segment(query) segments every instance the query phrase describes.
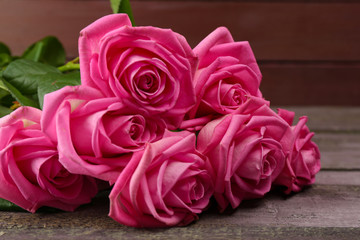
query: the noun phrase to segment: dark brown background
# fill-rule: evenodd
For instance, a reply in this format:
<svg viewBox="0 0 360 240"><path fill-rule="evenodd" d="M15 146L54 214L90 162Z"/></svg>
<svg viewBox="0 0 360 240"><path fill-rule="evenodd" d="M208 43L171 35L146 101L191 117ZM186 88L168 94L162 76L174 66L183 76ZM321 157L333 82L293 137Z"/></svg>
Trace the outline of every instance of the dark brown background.
<svg viewBox="0 0 360 240"><path fill-rule="evenodd" d="M273 105L360 105L360 1L318 0L247 1L243 0L224 1L186 0L179 1L165 0L161 1L141 0L131 0L135 19L137 25L151 25L166 28L171 28L187 38L191 46L195 46L198 42L217 27L222 25L228 27L237 41L245 40L249 41L259 62L263 77L261 88L265 97L271 101ZM47 35L55 35L62 41L70 58L77 55L77 38L80 30L96 19L111 12L109 0L0 0L0 40L10 46L14 54L21 54L29 44Z"/></svg>

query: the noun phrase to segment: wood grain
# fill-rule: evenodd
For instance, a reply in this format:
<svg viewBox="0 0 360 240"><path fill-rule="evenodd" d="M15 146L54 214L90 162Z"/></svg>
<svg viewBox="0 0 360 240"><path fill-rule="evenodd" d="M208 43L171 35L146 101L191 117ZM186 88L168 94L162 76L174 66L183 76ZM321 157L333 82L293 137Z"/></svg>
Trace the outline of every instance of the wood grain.
<svg viewBox="0 0 360 240"><path fill-rule="evenodd" d="M222 1L218 0L156 1L131 0L133 11L137 25L151 25L164 28L171 28L186 37L191 46L195 46L218 26L227 26L232 33L236 41L249 41L259 62L264 76L261 88L266 98L278 105L360 105L360 44L360 1L329 1L323 0L302 1L298 0L276 1ZM31 0L1 0L0 5L0 41L7 43L15 55L19 55L32 43L48 35L56 35L63 43L70 59L78 55L77 41L80 30L98 18L111 13L108 0Z"/></svg>
<svg viewBox="0 0 360 240"><path fill-rule="evenodd" d="M227 238L242 239L286 239L286 237L304 237L304 239L314 239L314 233L320 239L349 239L359 233L360 221L360 186L330 185L315 185L300 193L286 197L279 192L272 192L262 199L243 202L237 210L219 214L214 207L200 216L200 220L190 226L182 228L158 229L138 229L122 226L106 216L109 207L107 198L98 198L90 205L82 207L73 213L22 213L0 212L0 229L1 239L21 239L24 235L28 239L61 239L75 239L79 237L89 239L166 239L176 236L180 239L222 239Z"/></svg>
<svg viewBox="0 0 360 240"><path fill-rule="evenodd" d="M284 104L291 105L348 105L360 105L360 62L315 62L311 61L307 62L303 61L292 62L280 61L282 62L272 61L266 61L259 64L263 77L260 88L265 98L269 99L273 104L278 105Z"/></svg>
<svg viewBox="0 0 360 240"><path fill-rule="evenodd" d="M153 240L170 238L184 240L192 239L196 240L203 239L216 239L223 240L224 238L238 240L290 240L328 240L351 239L357 239L360 233L360 228L354 228L333 227L329 228L309 227L294 227L290 226L281 228L264 226L260 227L241 227L234 225L230 225L226 226L214 224L205 229L198 228L188 229L188 230L176 228L168 230L130 230L122 231L115 229L98 230L93 228L85 229L33 229L7 230L0 233L1 239L12 240L23 240L25 235L27 240L52 239L61 240L80 239L97 240L101 240L108 239L112 240L129 239L148 239Z"/></svg>
<svg viewBox="0 0 360 240"><path fill-rule="evenodd" d="M321 170L316 176L316 184L319 185L353 185L360 186L360 172L359 170L353 171L346 171L346 169L342 171L336 170L338 171L326 170Z"/></svg>
<svg viewBox="0 0 360 240"><path fill-rule="evenodd" d="M285 106L280 108L282 108L290 110L295 112L295 116L294 125L300 116L308 116L308 120L307 124L311 131L316 133L312 140L320 147L321 157L322 168L332 170L360 170L360 108L356 107L329 107L310 106L306 107L302 106ZM278 107L274 107L275 110Z"/></svg>
<svg viewBox="0 0 360 240"><path fill-rule="evenodd" d="M354 134L350 133L346 134L323 133L319 133L314 135L313 141L318 144L321 154L321 159L322 169L353 170L360 170L360 134Z"/></svg>
<svg viewBox="0 0 360 240"><path fill-rule="evenodd" d="M1 30L0 41L7 43L15 55L19 55L32 43L48 35L53 35L58 37L63 44L69 57L78 56L77 41L80 30L97 19L112 12L108 1L97 0L93 1L59 0L54 1L42 0L34 0L30 1L24 0L0 0L0 28Z"/></svg>
<svg viewBox="0 0 360 240"><path fill-rule="evenodd" d="M360 60L360 31L356 31L360 28L360 3L352 2L314 2L288 1L278 2L260 1L256 2L230 1L140 1L132 0L132 6L137 25L151 25L166 28L171 28L185 36L193 47L203 38L217 27L223 25L229 28L237 41L244 40L249 40L259 61L260 60ZM28 44L49 34L57 35L64 43L69 56L77 56L77 39L79 31L85 26L101 16L111 13L108 1L100 0L85 1L69 0L50 1L46 0L1 0L0 5L0 17L1 41L9 43L16 55L22 52Z"/></svg>
<svg viewBox="0 0 360 240"><path fill-rule="evenodd" d="M195 45L209 33L219 26L227 26L237 41L249 40L258 59L263 60L274 59L281 60L359 60L360 49L358 45L360 38L359 28L360 20L360 4L354 3L334 3L330 4L322 3L260 2L254 3L212 1L208 2L189 1L185 2L178 1L160 2L152 1L137 3L133 1L135 19L139 25L143 24L170 28L186 36L191 45Z"/></svg>
<svg viewBox="0 0 360 240"><path fill-rule="evenodd" d="M360 129L360 107L338 106L281 106L281 108L287 109L295 112L295 122L301 116L308 116L308 122L307 124L312 131L319 132L332 132L336 133L340 132L353 133L359 133ZM274 110L279 107L274 106Z"/></svg>
<svg viewBox="0 0 360 240"><path fill-rule="evenodd" d="M106 196L96 198L91 204L81 207L73 213L57 212L52 213L40 212L33 214L22 212L0 212L0 239L22 240L27 239L176 239L305 239L359 239L360 232L360 107L285 106L284 108L295 111L297 118L302 115L309 115L308 127L317 133L313 140L318 144L322 155L322 168L314 185L297 194L286 196L276 188L262 199L244 201L237 210L219 214L214 206L201 215L199 221L185 228L155 229L138 229L122 226L108 217L109 204ZM272 101L272 106L295 104L360 105L360 30L360 1L319 0L255 1L240 0L236 1L159 1L131 0L137 25L153 25L161 27L170 27L186 36L193 47L218 25L227 25L236 40L249 40L259 61L263 74L262 90L266 98ZM78 32L89 23L111 11L107 0L15 0L1 0L0 5L0 40L9 44L15 54L19 54L31 43L49 34L57 35L64 44L70 57L77 55L77 42Z"/></svg>

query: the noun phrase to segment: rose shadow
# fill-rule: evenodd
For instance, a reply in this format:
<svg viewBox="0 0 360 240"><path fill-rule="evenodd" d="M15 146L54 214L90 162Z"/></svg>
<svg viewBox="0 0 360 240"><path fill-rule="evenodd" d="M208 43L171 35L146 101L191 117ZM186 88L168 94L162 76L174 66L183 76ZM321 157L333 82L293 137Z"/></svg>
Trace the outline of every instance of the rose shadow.
<svg viewBox="0 0 360 240"><path fill-rule="evenodd" d="M276 200L281 200L286 201L284 200L290 199L299 194L305 193L309 191L313 186L306 186L299 192L292 192L289 194L285 194L286 187L280 186L274 186L269 192L262 197L258 198L243 200L238 207L234 209L229 205L223 212L219 212L216 202L215 198L211 198L209 207L202 213L198 216L201 220L202 216L211 215L221 218L221 216L231 216L239 211L254 209L260 208L265 206L266 202L270 202ZM197 224L195 222L191 224Z"/></svg>

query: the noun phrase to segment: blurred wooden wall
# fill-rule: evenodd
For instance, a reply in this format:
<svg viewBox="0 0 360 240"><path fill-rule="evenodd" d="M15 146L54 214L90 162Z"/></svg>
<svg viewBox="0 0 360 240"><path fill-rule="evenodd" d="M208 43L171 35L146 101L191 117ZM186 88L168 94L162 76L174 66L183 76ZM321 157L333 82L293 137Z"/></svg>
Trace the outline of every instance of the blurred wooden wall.
<svg viewBox="0 0 360 240"><path fill-rule="evenodd" d="M166 28L171 28L187 38L192 47L218 26L227 26L232 33L235 40L239 41L246 40L250 42L263 74L261 89L265 97L275 105L360 105L360 1L343 0L280 0L276 1L256 0L235 0L231 1L209 0L184 0L180 1L164 0L160 1L144 0L131 0L135 19L137 25L151 25ZM55 35L63 42L69 57L77 56L77 43L78 31L96 19L111 12L109 0L0 0L0 41L7 43L15 54L20 54L31 43L47 35Z"/></svg>

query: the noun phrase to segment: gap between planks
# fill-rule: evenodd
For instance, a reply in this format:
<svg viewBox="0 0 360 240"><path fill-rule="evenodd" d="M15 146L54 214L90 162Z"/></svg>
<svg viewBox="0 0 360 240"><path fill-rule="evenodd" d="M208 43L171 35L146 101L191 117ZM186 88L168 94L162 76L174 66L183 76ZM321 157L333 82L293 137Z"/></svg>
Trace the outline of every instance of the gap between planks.
<svg viewBox="0 0 360 240"><path fill-rule="evenodd" d="M282 106L280 107L295 112L295 117L294 122L296 122L300 116L308 116L308 125L311 131L318 132L325 132L334 133L338 132L347 133L352 133L356 134L360 133L360 107L338 106ZM274 109L278 108L276 105L272 108Z"/></svg>

